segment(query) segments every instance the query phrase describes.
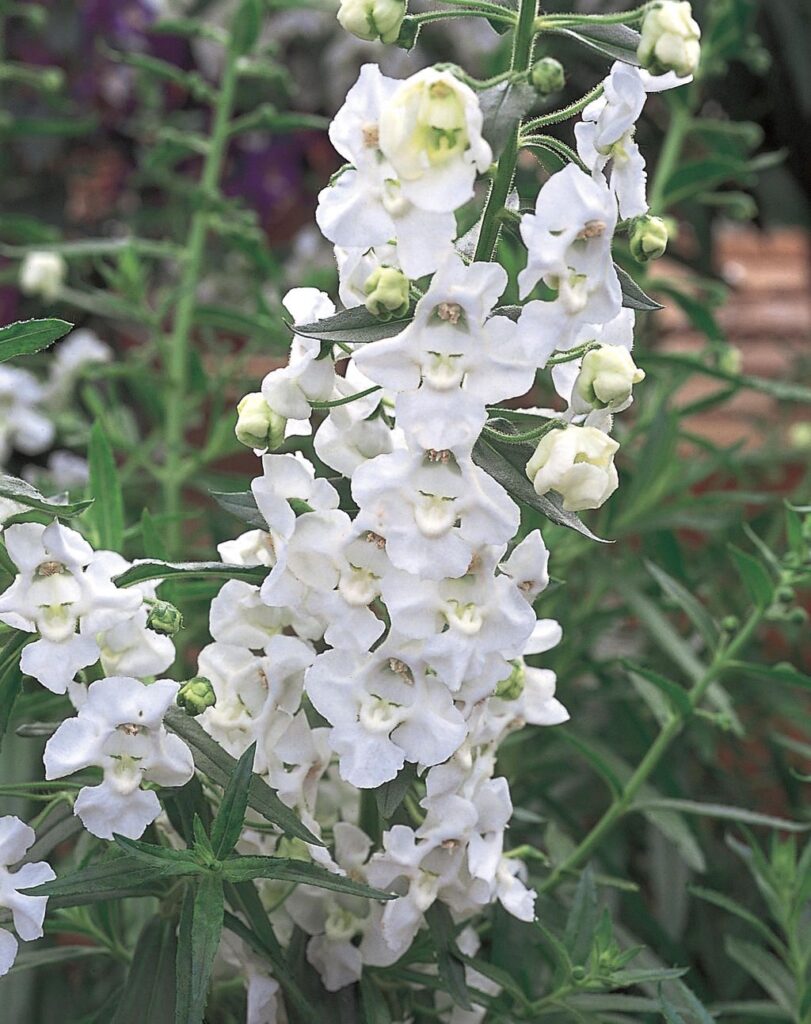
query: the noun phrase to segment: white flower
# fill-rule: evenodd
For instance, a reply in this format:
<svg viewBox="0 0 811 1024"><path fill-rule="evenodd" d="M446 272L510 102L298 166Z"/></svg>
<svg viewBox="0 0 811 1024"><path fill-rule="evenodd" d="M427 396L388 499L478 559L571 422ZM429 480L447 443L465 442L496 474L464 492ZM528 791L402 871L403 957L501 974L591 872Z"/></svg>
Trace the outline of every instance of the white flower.
<svg viewBox="0 0 811 1024"><path fill-rule="evenodd" d="M111 361L113 354L109 346L102 342L94 331L87 329L79 329L72 332L56 346L49 362L49 377L46 391L50 401L61 403L67 398L79 377L87 366Z"/></svg>
<svg viewBox="0 0 811 1024"><path fill-rule="evenodd" d="M456 461L449 453L396 452L373 459L357 469L352 482L352 492L361 510L356 524L385 538L387 553L394 567L431 579L462 576L467 572L474 551L483 545L506 543L515 533L519 520L518 508L498 483L468 460Z"/></svg>
<svg viewBox="0 0 811 1024"><path fill-rule="evenodd" d="M542 438L527 465L527 474L539 496L553 490L563 498L563 506L568 512L600 507L618 487L618 478L613 459L619 445L605 433L593 427L569 425L564 430L552 430Z"/></svg>
<svg viewBox="0 0 811 1024"><path fill-rule="evenodd" d="M67 271L67 266L62 256L55 252L43 251L35 251L26 255L20 267L19 285L24 294L40 296L47 302L55 300L61 290Z"/></svg>
<svg viewBox="0 0 811 1024"><path fill-rule="evenodd" d="M545 589L549 581L548 568L549 554L539 530L536 529L526 536L513 550L508 559L500 563L501 571L509 576L530 603Z"/></svg>
<svg viewBox="0 0 811 1024"><path fill-rule="evenodd" d="M366 461L379 455L392 452L399 438L399 432L390 426L381 406L382 397L380 392L376 391L366 397L332 408L322 422L314 436L314 449L319 458L328 465L347 477L351 477L357 467ZM373 382L367 378L350 361L345 378L337 377L332 400L358 394L373 387Z"/></svg>
<svg viewBox="0 0 811 1024"><path fill-rule="evenodd" d="M368 247L351 248L335 247L335 255L339 276L339 298L345 307L350 308L365 304L367 298L365 285L374 272L383 267L398 267L397 251L395 244L388 244Z"/></svg>
<svg viewBox="0 0 811 1024"><path fill-rule="evenodd" d="M0 620L15 628L40 634L40 639L26 646L22 653L21 668L55 693L64 693L77 670L95 662L101 653L95 635L130 618L141 605L142 595L136 590L120 590L113 585L105 553L95 553L79 533L55 522L47 527L34 523L15 524L4 531L7 552L20 571L12 584L0 598Z"/></svg>
<svg viewBox="0 0 811 1024"><path fill-rule="evenodd" d="M700 27L692 16L691 4L685 0L662 0L647 11L641 29L641 38L637 53L642 64L656 74L673 71L680 77L691 75L696 71L700 58Z"/></svg>
<svg viewBox="0 0 811 1024"><path fill-rule="evenodd" d="M442 212L456 209L473 196L473 186L477 174L486 170L493 158L491 148L482 136L483 115L475 91L448 72L427 67L399 84L382 109L379 124L380 150L393 167L400 181L404 198L427 210Z"/></svg>
<svg viewBox="0 0 811 1024"><path fill-rule="evenodd" d="M283 609L269 607L261 600L259 588L238 580L229 580L212 600L209 612L209 630L214 640L226 644L239 646L255 650L266 646L271 637L281 632L289 622L289 617Z"/></svg>
<svg viewBox="0 0 811 1024"><path fill-rule="evenodd" d="M22 940L31 941L43 935L43 923L48 897L24 895L20 890L31 888L52 880L57 876L46 862L26 863L13 872L8 868L21 860L34 842L36 837L33 829L15 816L0 817L0 907L11 910L15 930ZM0 977L8 973L16 957L18 944L11 932L0 928Z"/></svg>
<svg viewBox="0 0 811 1024"><path fill-rule="evenodd" d="M43 389L33 375L22 369L6 364L0 367L0 463L6 463L13 448L27 455L35 455L47 449L53 442L56 429L41 407L45 397Z"/></svg>
<svg viewBox="0 0 811 1024"><path fill-rule="evenodd" d="M315 512L338 508L338 495L334 488L323 478L316 479L314 467L302 455L278 455L266 455L262 457L263 475L252 482L251 488L259 510L267 523L275 546L275 537L285 542L292 536L296 525L296 513L290 501L297 503L300 511L306 506Z"/></svg>
<svg viewBox="0 0 811 1024"><path fill-rule="evenodd" d="M583 357L579 374L575 382L573 392L573 407L576 412L585 412L593 408L609 409L613 412L623 411L631 403L633 386L644 379L646 373L636 366L628 349L621 345L606 345L591 350Z"/></svg>
<svg viewBox="0 0 811 1024"><path fill-rule="evenodd" d="M276 562L273 541L271 535L264 530L256 529L247 531L234 540L223 542L216 547L223 562L233 565L257 566L262 565L271 568Z"/></svg>
<svg viewBox="0 0 811 1024"><path fill-rule="evenodd" d="M634 310L623 308L617 316L602 324L583 324L572 341L575 346L583 345L595 341L607 346L621 346L630 352L633 348L635 316ZM571 407L574 402L573 391L582 363L582 357L553 366L552 381L558 394Z"/></svg>
<svg viewBox="0 0 811 1024"><path fill-rule="evenodd" d="M191 754L183 740L164 729L163 718L179 689L177 682L163 679L149 685L129 677L109 677L90 684L86 699L77 716L63 722L45 746L44 760L47 779L61 778L93 765L103 769L103 780L100 785L82 788L73 808L89 832L100 838L111 839L114 832L136 840L161 811L156 792L141 789L142 782L151 782L163 786L182 786L193 776L194 768Z"/></svg>
<svg viewBox="0 0 811 1024"><path fill-rule="evenodd" d="M444 684L427 674L420 663L398 657L398 651L387 642L373 654L357 654L353 652L332 650L319 655L305 677L305 689L313 705L333 726L328 739L332 748L339 756L341 777L359 788L373 788L395 777L406 760L430 766L445 760L465 738L465 725Z"/></svg>

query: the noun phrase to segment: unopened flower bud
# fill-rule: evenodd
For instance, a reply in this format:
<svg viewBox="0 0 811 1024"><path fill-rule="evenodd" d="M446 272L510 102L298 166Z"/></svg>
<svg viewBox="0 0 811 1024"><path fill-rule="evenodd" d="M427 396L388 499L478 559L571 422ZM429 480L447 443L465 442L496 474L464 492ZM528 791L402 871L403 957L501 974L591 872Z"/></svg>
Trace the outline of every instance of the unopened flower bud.
<svg viewBox="0 0 811 1024"><path fill-rule="evenodd" d="M795 449L800 450L807 450L811 451L811 422L799 422L794 424L789 428L788 437L790 445Z"/></svg>
<svg viewBox="0 0 811 1024"><path fill-rule="evenodd" d="M700 27L692 16L691 4L686 0L662 0L659 4L649 9L643 21L637 55L642 65L655 75L673 71L680 77L692 75L698 67L700 56Z"/></svg>
<svg viewBox="0 0 811 1024"><path fill-rule="evenodd" d="M618 487L618 478L613 457L619 447L618 443L606 434L594 427L583 427L569 424L565 429L552 430L541 439L526 468L526 473L538 495L544 495L550 490L560 494L566 511L577 511L600 507Z"/></svg>
<svg viewBox="0 0 811 1024"><path fill-rule="evenodd" d="M720 354L718 360L719 369L725 373L733 375L737 375L741 373L743 359L741 350L736 345L727 345Z"/></svg>
<svg viewBox="0 0 811 1024"><path fill-rule="evenodd" d="M216 703L216 697L213 686L207 678L200 676L196 676L183 683L178 692L176 699L177 704L191 716L197 716Z"/></svg>
<svg viewBox="0 0 811 1024"><path fill-rule="evenodd" d="M575 382L574 391L586 408L610 408L616 411L628 404L631 399L633 386L643 380L645 376L644 371L636 366L629 351L621 345L602 345L601 347L587 352L583 359L580 372Z"/></svg>
<svg viewBox="0 0 811 1024"><path fill-rule="evenodd" d="M397 40L407 9L406 0L341 0L340 7L337 16L339 22L344 29L359 38L369 41L379 40L385 43L393 43Z"/></svg>
<svg viewBox="0 0 811 1024"><path fill-rule="evenodd" d="M401 270L390 267L382 266L375 269L364 284L365 304L368 311L383 320L404 316L409 309L409 280Z"/></svg>
<svg viewBox="0 0 811 1024"><path fill-rule="evenodd" d="M161 600L155 600L151 606L147 618L147 627L160 634L173 637L183 628L183 616L179 609L169 602Z"/></svg>
<svg viewBox="0 0 811 1024"><path fill-rule="evenodd" d="M668 229L664 219L655 216L647 215L641 217L636 220L630 233L629 242L631 253L636 261L642 263L657 259L664 255L668 242Z"/></svg>
<svg viewBox="0 0 811 1024"><path fill-rule="evenodd" d="M63 257L56 252L39 251L29 253L23 261L20 269L19 284L21 290L28 295L39 296L47 301L53 301L59 293L65 278L67 268Z"/></svg>
<svg viewBox="0 0 811 1024"><path fill-rule="evenodd" d="M543 96L562 90L565 84L565 74L563 66L559 61L551 57L545 57L535 62L530 73L530 81L533 87Z"/></svg>
<svg viewBox="0 0 811 1024"><path fill-rule="evenodd" d="M243 444L254 449L277 449L284 439L286 419L272 409L268 404L261 393L250 393L242 398L237 407L238 417L235 432L237 439Z"/></svg>
<svg viewBox="0 0 811 1024"><path fill-rule="evenodd" d="M506 701L510 701L518 699L522 695L525 685L525 667L522 659L516 659L511 662L513 668L510 676L498 683L495 692L494 696Z"/></svg>

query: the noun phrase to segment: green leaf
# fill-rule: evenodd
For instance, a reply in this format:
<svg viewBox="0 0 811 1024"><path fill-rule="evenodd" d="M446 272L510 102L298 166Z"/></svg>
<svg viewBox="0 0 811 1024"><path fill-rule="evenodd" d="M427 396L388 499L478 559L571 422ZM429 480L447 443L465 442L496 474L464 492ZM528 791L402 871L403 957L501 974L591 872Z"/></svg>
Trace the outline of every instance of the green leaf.
<svg viewBox="0 0 811 1024"><path fill-rule="evenodd" d="M664 810L728 820L778 829L791 832L803 832L811 830L811 825L728 805L701 802L683 799L658 798L654 799L643 798L635 802L634 808L638 810Z"/></svg>
<svg viewBox="0 0 811 1024"><path fill-rule="evenodd" d="M35 488L24 480L8 475L0 475L0 497L8 498L25 506L61 518L72 518L82 513L94 503L92 499L71 503L60 504L49 500Z"/></svg>
<svg viewBox="0 0 811 1024"><path fill-rule="evenodd" d="M648 969L636 969L615 971L611 976L611 987L621 988L677 979L684 976L688 972L688 968L652 968Z"/></svg>
<svg viewBox="0 0 811 1024"><path fill-rule="evenodd" d="M666 181L662 203L663 207L667 208L705 192L721 184L733 181L745 183L752 174L752 169L748 162L737 158L713 157L681 163Z"/></svg>
<svg viewBox="0 0 811 1024"><path fill-rule="evenodd" d="M155 868L160 871L166 866L171 866L171 874L197 874L201 872L201 867L189 850L178 850L127 838L119 834L114 833L113 838L115 842L124 852L135 860Z"/></svg>
<svg viewBox="0 0 811 1024"><path fill-rule="evenodd" d="M98 499L94 504L89 516L96 531L97 542L96 546L108 550L120 551L123 545L124 517L123 498L116 464L112 449L101 422L97 421L91 431L88 452L90 486L93 497Z"/></svg>
<svg viewBox="0 0 811 1024"><path fill-rule="evenodd" d="M591 866L587 865L580 875L571 908L566 922L563 940L575 964L584 964L591 949L592 941L598 918L597 892Z"/></svg>
<svg viewBox="0 0 811 1024"><path fill-rule="evenodd" d="M8 726L16 700L21 690L22 682L22 673L20 669L20 656L24 647L32 638L31 634L15 631L7 640L0 653L0 748Z"/></svg>
<svg viewBox="0 0 811 1024"><path fill-rule="evenodd" d="M507 444L503 446L504 451L488 439L480 437L473 448L473 461L502 486L519 505L526 505L540 512L554 523L576 531L592 540L607 543L590 531L575 513L565 511L557 498L548 495L538 496L525 473L512 460L523 459L525 465L532 452L531 445Z"/></svg>
<svg viewBox="0 0 811 1024"><path fill-rule="evenodd" d="M30 355L45 349L72 329L73 324L59 319L32 319L32 320L17 322L0 328L0 363L21 356Z"/></svg>
<svg viewBox="0 0 811 1024"><path fill-rule="evenodd" d="M267 530L267 523L258 508L252 491L238 492L222 492L210 491L211 496L223 509L251 527Z"/></svg>
<svg viewBox="0 0 811 1024"><path fill-rule="evenodd" d="M398 335L408 326L412 319L411 313L405 317L383 321L374 316L362 306L358 306L341 312L313 323L304 325L291 325L291 329L299 335L325 342L351 344L367 343Z"/></svg>
<svg viewBox="0 0 811 1024"><path fill-rule="evenodd" d="M360 981L360 995L364 1024L392 1024L392 1017L383 994L367 971L363 971Z"/></svg>
<svg viewBox="0 0 811 1024"><path fill-rule="evenodd" d="M216 562L193 562L183 563L154 560L138 560L127 570L112 580L119 587L130 587L147 581L169 579L184 579L214 577L229 579L240 579L257 585L262 583L268 572L264 567L249 567Z"/></svg>
<svg viewBox="0 0 811 1024"><path fill-rule="evenodd" d="M609 786L613 796L619 796L622 792L623 786L621 781L611 765L607 761L600 751L595 749L592 745L581 737L573 733L571 729L559 730L557 735L577 750L591 765Z"/></svg>
<svg viewBox="0 0 811 1024"><path fill-rule="evenodd" d="M211 829L211 844L214 856L218 859L222 859L233 850L240 837L247 807L249 790L256 749L255 741L242 755L237 763L225 789L221 803Z"/></svg>
<svg viewBox="0 0 811 1024"><path fill-rule="evenodd" d="M727 895L716 891L699 886L690 886L689 890L691 894L729 912L747 923L771 944L779 948L783 945L760 918Z"/></svg>
<svg viewBox="0 0 811 1024"><path fill-rule="evenodd" d="M27 970L49 966L53 964L64 963L72 964L75 960L92 956L111 956L110 951L104 947L81 945L60 945L41 949L28 950L24 948L17 955L9 974L18 973Z"/></svg>
<svg viewBox="0 0 811 1024"><path fill-rule="evenodd" d="M174 1024L201 1024L207 1002L209 982L222 931L224 916L224 898L222 882L218 877L207 875L186 889L179 926L176 962L177 983L176 988L177 998Z"/></svg>
<svg viewBox="0 0 811 1024"><path fill-rule="evenodd" d="M770 680L789 685L811 690L811 676L804 674L787 662L781 662L774 665L765 665L734 661L729 663L728 667L756 679Z"/></svg>
<svg viewBox="0 0 811 1024"><path fill-rule="evenodd" d="M144 551L149 558L160 559L165 559L166 550L164 540L156 524L154 519L148 509L144 507L141 517L141 531Z"/></svg>
<svg viewBox="0 0 811 1024"><path fill-rule="evenodd" d="M637 50L640 42L640 34L635 30L623 24L583 24L575 28L556 28L554 23L544 26L545 31L575 39L580 44L613 60L619 60L634 66L640 66Z"/></svg>
<svg viewBox="0 0 811 1024"><path fill-rule="evenodd" d="M636 311L651 312L664 308L661 304L649 297L626 271L616 264L614 264L619 279L622 293L622 306Z"/></svg>
<svg viewBox="0 0 811 1024"><path fill-rule="evenodd" d="M186 742L192 750L196 766L217 784L225 787L234 772L237 762L210 737L195 720L175 706L168 710L164 720L166 725ZM308 843L320 846L324 845L279 798L277 794L258 775L252 775L248 800L249 805L285 832Z"/></svg>
<svg viewBox="0 0 811 1024"><path fill-rule="evenodd" d="M223 876L229 881L237 883L258 878L276 879L301 884L307 884L345 894L380 900L389 900L397 897L393 894L385 892L343 876L337 875L316 864L296 859L259 856L234 856L223 861Z"/></svg>
<svg viewBox="0 0 811 1024"><path fill-rule="evenodd" d="M623 663L632 675L642 678L666 696L669 703L676 712L686 716L692 711L692 707L687 690L679 684L649 669L637 665L626 658Z"/></svg>
<svg viewBox="0 0 811 1024"><path fill-rule="evenodd" d="M482 135L490 145L495 159L501 153L522 117L526 114L537 100L538 95L535 89L527 82L516 82L504 81L479 92L478 97L483 116Z"/></svg>
<svg viewBox="0 0 811 1024"><path fill-rule="evenodd" d="M729 550L739 575L753 603L760 608L767 608L773 599L775 586L774 581L768 571L759 560L738 548L730 543Z"/></svg>
<svg viewBox="0 0 811 1024"><path fill-rule="evenodd" d="M729 956L739 964L770 996L786 1012L792 1015L796 1002L796 985L788 970L771 954L752 943L727 936L725 947Z"/></svg>
<svg viewBox="0 0 811 1024"><path fill-rule="evenodd" d="M437 899L425 914L436 953L440 978L455 1004L464 1010L472 1011L473 1007L465 978L465 968L456 944L454 923L449 910L445 904Z"/></svg>
<svg viewBox="0 0 811 1024"><path fill-rule="evenodd" d="M137 942L117 1009L109 1024L173 1024L175 1017L175 981L177 946L174 921L156 915L144 925Z"/></svg>
<svg viewBox="0 0 811 1024"><path fill-rule="evenodd" d="M257 42L262 27L262 14L263 10L261 0L242 0L235 14L231 27L231 47L234 53L242 55L250 51Z"/></svg>
<svg viewBox="0 0 811 1024"><path fill-rule="evenodd" d="M718 631L715 623L706 609L684 586L662 569L645 559L644 563L647 570L654 578L668 596L683 610L699 631L710 650L714 650L718 640Z"/></svg>
<svg viewBox="0 0 811 1024"><path fill-rule="evenodd" d="M402 803L410 787L417 777L416 766L409 763L402 768L394 779L376 788L374 792L378 810L381 819L388 821L395 813Z"/></svg>
<svg viewBox="0 0 811 1024"><path fill-rule="evenodd" d="M163 878L185 873L185 869L178 872L172 864L165 863L159 867L147 866L129 856L111 857L25 891L29 895L52 897L51 906L67 907L103 900L118 899L133 895L142 895Z"/></svg>

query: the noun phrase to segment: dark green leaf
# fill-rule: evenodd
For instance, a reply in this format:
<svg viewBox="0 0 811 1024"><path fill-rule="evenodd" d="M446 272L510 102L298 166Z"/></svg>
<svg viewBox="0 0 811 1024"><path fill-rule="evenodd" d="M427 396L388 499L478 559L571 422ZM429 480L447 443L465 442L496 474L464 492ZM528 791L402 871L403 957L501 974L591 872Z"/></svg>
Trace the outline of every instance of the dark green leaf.
<svg viewBox="0 0 811 1024"><path fill-rule="evenodd" d="M642 985L657 982L677 979L687 974L688 968L651 968L649 969L637 969L616 971L611 976L611 987L625 988L635 985Z"/></svg>
<svg viewBox="0 0 811 1024"><path fill-rule="evenodd" d="M34 354L49 346L72 329L73 324L59 319L35 319L13 323L0 329L0 364L16 357Z"/></svg>
<svg viewBox="0 0 811 1024"><path fill-rule="evenodd" d="M376 984L367 971L363 971L360 981L360 993L364 1024L392 1024L392 1017L382 991Z"/></svg>
<svg viewBox="0 0 811 1024"><path fill-rule="evenodd" d="M307 884L346 894L381 900L395 899L395 895L379 890L344 876L334 874L316 864L296 859L256 856L239 856L226 859L223 865L223 876L230 882L241 882L258 878L276 879L301 884Z"/></svg>
<svg viewBox="0 0 811 1024"><path fill-rule="evenodd" d="M111 857L25 891L30 895L46 895L51 897L52 903L62 907L71 906L102 900L123 898L132 895L139 895L153 887L163 878L185 873L185 869L177 872L174 865L166 863L159 867L148 866L128 856Z"/></svg>
<svg viewBox="0 0 811 1024"><path fill-rule="evenodd" d="M619 60L635 66L641 65L636 53L641 37L637 31L623 24L583 24L575 28L555 28L553 23L545 27L547 31L574 39L581 44L613 60Z"/></svg>
<svg viewBox="0 0 811 1024"><path fill-rule="evenodd" d="M235 14L231 27L231 46L234 53L242 55L251 50L257 42L262 24L262 5L261 0L242 0Z"/></svg>
<svg viewBox="0 0 811 1024"><path fill-rule="evenodd" d="M615 269L619 278L622 294L622 305L635 311L652 312L663 308L663 306L648 296L625 270L615 264Z"/></svg>
<svg viewBox="0 0 811 1024"><path fill-rule="evenodd" d="M725 945L728 955L747 971L782 1009L793 1016L793 1011L796 1001L796 985L788 970L771 954L754 944L729 936L726 940Z"/></svg>
<svg viewBox="0 0 811 1024"><path fill-rule="evenodd" d="M27 970L44 967L59 963L72 963L78 959L91 956L110 956L110 951L104 947L98 946L76 945L61 945L42 949L28 950L24 948L19 952L9 973L14 974Z"/></svg>
<svg viewBox="0 0 811 1024"><path fill-rule="evenodd" d="M775 585L771 576L768 571L759 560L733 545L729 545L729 550L739 575L752 601L757 607L766 608L772 601Z"/></svg>
<svg viewBox="0 0 811 1024"><path fill-rule="evenodd" d="M142 863L151 866L157 870L162 870L167 866L171 867L171 874L193 874L200 873L201 868L190 851L186 850L177 850L128 838L114 833L113 838L115 842L125 854Z"/></svg>
<svg viewBox="0 0 811 1024"><path fill-rule="evenodd" d="M560 730L558 735L567 743L574 747L592 766L607 784L614 796L619 796L623 788L622 783L613 768L608 762L602 753L581 737L573 733L571 729Z"/></svg>
<svg viewBox="0 0 811 1024"><path fill-rule="evenodd" d="M791 832L802 832L811 830L811 824L806 824L733 806L682 799L659 798L655 799L642 798L633 805L638 810L664 810L728 820L778 829Z"/></svg>
<svg viewBox="0 0 811 1024"><path fill-rule="evenodd" d="M223 509L251 527L267 530L267 523L258 508L252 491L230 493L211 491L210 494Z"/></svg>
<svg viewBox="0 0 811 1024"><path fill-rule="evenodd" d="M495 159L501 153L522 117L526 114L537 100L537 92L529 83L504 81L479 92L478 97L484 120L482 134L491 147Z"/></svg>
<svg viewBox="0 0 811 1024"><path fill-rule="evenodd" d="M756 679L769 680L806 689L811 689L811 676L801 672L789 663L783 662L773 665L763 665L736 661L729 664L730 668Z"/></svg>
<svg viewBox="0 0 811 1024"><path fill-rule="evenodd" d="M154 519L148 509L144 507L141 517L141 530L143 545L143 549L148 558L159 559L165 559L166 552L164 539L161 534L156 524Z"/></svg>
<svg viewBox="0 0 811 1024"><path fill-rule="evenodd" d="M91 493L96 500L89 515L96 531L97 547L109 550L120 551L123 543L124 519L123 498L116 464L112 449L101 422L97 421L91 430L88 454L89 472Z"/></svg>
<svg viewBox="0 0 811 1024"><path fill-rule="evenodd" d="M718 639L718 630L710 614L698 600L680 583L661 568L646 560L644 564L646 568L665 592L685 613L699 631L709 649L713 651Z"/></svg>
<svg viewBox="0 0 811 1024"><path fill-rule="evenodd" d="M625 659L624 663L631 673L640 677L665 695L673 710L682 715L687 715L691 712L692 707L687 690L679 684L651 670Z"/></svg>
<svg viewBox="0 0 811 1024"><path fill-rule="evenodd" d="M22 675L19 664L21 652L24 647L32 638L30 634L15 631L7 640L0 653L0 747L4 737L17 697L20 693L22 681Z"/></svg>
<svg viewBox="0 0 811 1024"><path fill-rule="evenodd" d="M221 803L211 829L211 844L214 856L218 859L222 859L234 849L241 833L247 807L249 790L256 748L255 741L242 755L237 763L225 789Z"/></svg>
<svg viewBox="0 0 811 1024"><path fill-rule="evenodd" d="M312 324L302 325L292 325L291 329L298 335L326 342L350 344L367 343L395 336L403 331L412 320L412 316L382 321L367 311L365 307L361 306L346 310Z"/></svg>
<svg viewBox="0 0 811 1024"><path fill-rule="evenodd" d="M597 893L591 866L587 865L580 875L571 908L565 925L564 942L574 964L584 964L591 948L594 931L597 924L598 914Z"/></svg>
<svg viewBox="0 0 811 1024"><path fill-rule="evenodd" d="M548 495L538 496L524 472L516 466L512 459L524 459L524 465L532 452L531 447L527 453L528 446L513 444L497 448L491 441L480 437L473 449L473 461L494 479L521 505L527 505L540 512L554 523L574 530L593 540L607 543L590 531L575 513L565 511L557 499Z"/></svg>
<svg viewBox="0 0 811 1024"><path fill-rule="evenodd" d="M760 918L727 895L699 886L690 886L689 890L691 894L735 915L748 924L771 943L779 945L779 941Z"/></svg>
<svg viewBox="0 0 811 1024"><path fill-rule="evenodd" d="M401 805L411 785L417 779L416 766L407 763L398 773L394 779L380 786L374 790L379 815L383 820L388 821Z"/></svg>
<svg viewBox="0 0 811 1024"><path fill-rule="evenodd" d="M186 742L192 750L196 766L216 783L225 788L236 766L236 760L219 746L202 728L199 724L178 708L174 707L169 709L165 717L165 724ZM248 803L268 820L277 825L285 832L306 842L320 846L324 844L303 825L295 814L281 801L276 793L260 777L253 775L251 782Z"/></svg>
<svg viewBox="0 0 811 1024"><path fill-rule="evenodd" d="M408 51L412 50L416 42L419 34L420 26L420 22L415 18L411 16L406 16L403 21L398 37L396 41L396 45Z"/></svg>
<svg viewBox="0 0 811 1024"><path fill-rule="evenodd" d="M667 208L726 182L746 182L753 171L746 161L735 158L713 157L691 161L680 164L667 180L662 204Z"/></svg>
<svg viewBox="0 0 811 1024"><path fill-rule="evenodd" d="M201 877L194 885L189 885L185 894L178 933L176 968L177 975L175 1024L201 1024L207 1002L209 981L220 939L224 917L224 899L222 881L217 877L209 875Z"/></svg>
<svg viewBox="0 0 811 1024"><path fill-rule="evenodd" d="M239 579L256 584L261 584L267 574L267 570L261 567L249 567L216 562L194 562L182 563L153 560L144 560L135 562L128 570L114 578L114 583L120 587L134 586L147 581L167 579L214 577L229 579Z"/></svg>
<svg viewBox="0 0 811 1024"><path fill-rule="evenodd" d="M7 498L33 509L62 518L72 518L82 513L93 504L92 499L71 503L61 504L49 500L30 484L25 481L15 477L6 475L0 475L0 497Z"/></svg>
<svg viewBox="0 0 811 1024"><path fill-rule="evenodd" d="M157 915L145 924L140 934L116 1012L109 1024L173 1024L175 1017L175 979L177 948L175 922Z"/></svg>
<svg viewBox="0 0 811 1024"><path fill-rule="evenodd" d="M465 978L465 969L456 944L453 920L446 905L437 899L425 914L436 952L439 975L454 1003L464 1010L471 1011L473 1007Z"/></svg>

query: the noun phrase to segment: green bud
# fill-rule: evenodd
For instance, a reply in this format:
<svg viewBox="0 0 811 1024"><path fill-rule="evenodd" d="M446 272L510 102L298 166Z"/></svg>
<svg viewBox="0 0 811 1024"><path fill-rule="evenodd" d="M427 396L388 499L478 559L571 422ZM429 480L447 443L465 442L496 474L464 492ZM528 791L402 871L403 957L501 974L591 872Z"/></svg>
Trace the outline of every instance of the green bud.
<svg viewBox="0 0 811 1024"><path fill-rule="evenodd" d="M55 93L59 91L64 87L65 78L63 70L54 66L45 70L42 75L40 80L43 88L49 92Z"/></svg>
<svg viewBox="0 0 811 1024"><path fill-rule="evenodd" d="M147 619L147 626L156 632L171 637L176 635L183 627L183 616L179 609L169 602L155 599L150 608Z"/></svg>
<svg viewBox="0 0 811 1024"><path fill-rule="evenodd" d="M393 317L402 317L407 313L409 306L409 280L401 270L395 268L382 266L373 271L364 285L364 292L367 296L365 304L368 311L383 320L387 320Z"/></svg>
<svg viewBox="0 0 811 1024"><path fill-rule="evenodd" d="M562 90L565 84L565 73L563 65L553 57L545 57L535 62L530 72L530 83L540 94L545 96Z"/></svg>
<svg viewBox="0 0 811 1024"><path fill-rule="evenodd" d="M235 432L237 439L246 446L255 449L276 449L283 443L286 419L272 409L260 393L250 393L242 398L237 407L238 417Z"/></svg>
<svg viewBox="0 0 811 1024"><path fill-rule="evenodd" d="M216 696L212 684L206 677L196 676L182 684L176 698L177 704L191 716L196 716L216 704Z"/></svg>
<svg viewBox="0 0 811 1024"><path fill-rule="evenodd" d="M740 627L740 621L737 616L729 615L724 617L721 623L722 630L727 633L735 632Z"/></svg>
<svg viewBox="0 0 811 1024"><path fill-rule="evenodd" d="M786 586L779 586L776 592L776 600L783 604L792 604L795 598L795 593L792 587Z"/></svg>
<svg viewBox="0 0 811 1024"><path fill-rule="evenodd" d="M641 263L660 258L666 251L668 240L668 227L662 218L650 215L646 215L636 219L632 228L629 239L631 253L635 260Z"/></svg>
<svg viewBox="0 0 811 1024"><path fill-rule="evenodd" d="M379 40L385 43L393 43L397 41L407 10L406 0L341 0L337 18L343 28L359 38L369 41Z"/></svg>
<svg viewBox="0 0 811 1024"><path fill-rule="evenodd" d="M726 373L736 375L740 373L742 366L742 354L740 349L733 345L727 345L720 354L718 360L719 369Z"/></svg>
<svg viewBox="0 0 811 1024"><path fill-rule="evenodd" d="M509 677L499 682L496 688L494 696L506 701L510 701L518 699L523 692L525 685L525 677L524 664L522 659L516 659L510 662L514 666Z"/></svg>
<svg viewBox="0 0 811 1024"><path fill-rule="evenodd" d="M807 622L809 617L807 611L801 607L795 607L788 612L786 617L788 622L797 625L802 625Z"/></svg>

